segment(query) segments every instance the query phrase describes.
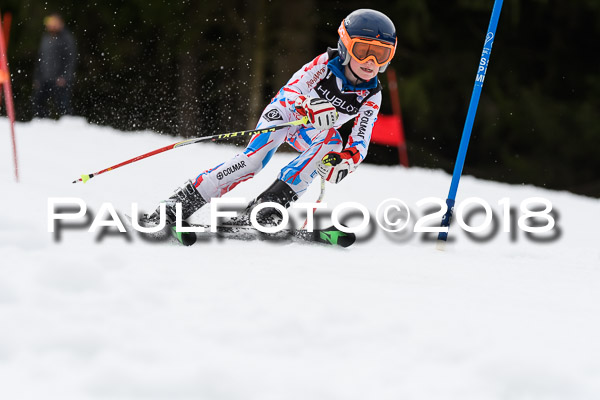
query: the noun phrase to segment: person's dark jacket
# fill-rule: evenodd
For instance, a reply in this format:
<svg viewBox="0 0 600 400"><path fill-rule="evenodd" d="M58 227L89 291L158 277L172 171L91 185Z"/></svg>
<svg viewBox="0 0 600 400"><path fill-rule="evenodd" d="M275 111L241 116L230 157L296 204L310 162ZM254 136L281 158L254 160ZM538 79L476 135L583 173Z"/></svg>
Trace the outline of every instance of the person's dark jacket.
<svg viewBox="0 0 600 400"><path fill-rule="evenodd" d="M43 34L38 53L38 62L35 73L35 80L40 83L45 82L54 81L62 76L66 80L68 84L72 83L74 77L77 55L76 43L71 33L65 27L61 32L54 34L46 32Z"/></svg>

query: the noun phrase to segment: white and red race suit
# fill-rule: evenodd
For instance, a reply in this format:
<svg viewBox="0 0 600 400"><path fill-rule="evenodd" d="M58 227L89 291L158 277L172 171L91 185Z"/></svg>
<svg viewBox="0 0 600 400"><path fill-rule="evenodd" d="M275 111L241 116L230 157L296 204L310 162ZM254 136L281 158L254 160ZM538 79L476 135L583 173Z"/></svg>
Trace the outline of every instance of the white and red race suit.
<svg viewBox="0 0 600 400"><path fill-rule="evenodd" d="M315 130L310 124L285 128L272 132L258 134L253 137L243 152L209 170L203 172L193 181L203 198L208 201L212 198L222 196L240 183L250 179L267 164L278 147L286 142L302 153L281 169L277 178L287 183L300 197L317 175L316 166L326 153L333 151L342 151L343 142L337 128L354 118L354 124L345 148L355 148L360 154L359 164L367 154L373 126L377 118L381 101L381 86L376 77L367 82L353 86L344 75L344 68L339 59L337 50L329 49L327 53L323 53L297 71L264 110L256 127L263 128L300 119L301 115L294 106L297 96L318 97L328 100L337 110L339 117L334 127L324 131Z"/></svg>

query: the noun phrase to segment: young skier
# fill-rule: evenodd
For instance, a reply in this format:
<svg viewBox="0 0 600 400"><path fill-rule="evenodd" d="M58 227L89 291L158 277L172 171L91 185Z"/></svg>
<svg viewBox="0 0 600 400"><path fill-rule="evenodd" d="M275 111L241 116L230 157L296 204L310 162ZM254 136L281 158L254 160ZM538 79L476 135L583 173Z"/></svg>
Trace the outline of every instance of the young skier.
<svg viewBox="0 0 600 400"><path fill-rule="evenodd" d="M231 159L199 174L195 179L188 182L166 201L166 218L168 224L175 224L175 203L182 203L182 219L186 219L213 198L222 196L240 183L249 180L265 166L279 146L286 142L299 151L300 155L283 167L274 183L249 204L247 214L255 205L265 202L275 202L287 207L304 193L315 177L320 176L332 183L338 183L354 170L366 156L372 129L379 111L381 100L381 87L376 74L384 72L394 55L397 41L395 27L391 20L381 12L368 9L359 9L348 15L342 22L338 30L339 38L337 49L330 49L299 69L264 110L256 127L263 128L297 120L308 115L310 124L287 127L277 131L254 135L245 150ZM256 217L262 225L275 224L281 214L274 208L264 208ZM354 118L354 125L345 147L337 128ZM161 221L159 209L147 217L147 222L157 224Z"/></svg>

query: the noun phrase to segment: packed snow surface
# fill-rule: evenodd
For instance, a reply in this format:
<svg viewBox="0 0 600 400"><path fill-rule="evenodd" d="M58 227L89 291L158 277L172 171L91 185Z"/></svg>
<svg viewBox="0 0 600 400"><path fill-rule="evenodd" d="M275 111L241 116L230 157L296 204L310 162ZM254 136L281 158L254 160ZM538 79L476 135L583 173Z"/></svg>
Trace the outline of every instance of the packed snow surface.
<svg viewBox="0 0 600 400"><path fill-rule="evenodd" d="M445 251L440 251L420 234L392 235L372 221L352 248L342 249L303 244L259 241L212 240L189 247L145 242L135 235L89 233L85 218L70 222L81 226L60 231L60 239L48 232L49 198L82 198L92 218L108 202L122 215L130 214L132 202L149 212L186 180L234 155L241 148L220 144L199 144L172 150L93 178L88 183L71 184L74 179L179 140L149 132L126 133L86 123L82 118L64 118L59 121L40 120L16 125L20 182L15 184L8 121L0 118L0 372L0 398L5 399L454 399L600 399L600 250L598 244L599 200L525 185L511 185L462 177L457 201L478 196L493 209L498 230L475 234L489 239L475 242L454 221ZM363 165L339 185L327 185L325 200L329 210L349 200L362 204L374 215L379 204L390 197L403 200L413 212L410 227L432 204L417 206L418 201L429 197L446 198L451 176L439 170ZM522 200L539 196L552 202L557 224L549 234L537 234L544 242L531 240L516 224ZM279 169L295 156L281 151L258 176L225 196L252 199L274 180ZM510 233L504 232L501 199L516 208ZM314 201L319 195L319 185L315 183L301 201ZM484 221L482 212L471 219L472 226ZM206 208L192 218L207 220ZM354 215L347 222L357 226L361 217Z"/></svg>

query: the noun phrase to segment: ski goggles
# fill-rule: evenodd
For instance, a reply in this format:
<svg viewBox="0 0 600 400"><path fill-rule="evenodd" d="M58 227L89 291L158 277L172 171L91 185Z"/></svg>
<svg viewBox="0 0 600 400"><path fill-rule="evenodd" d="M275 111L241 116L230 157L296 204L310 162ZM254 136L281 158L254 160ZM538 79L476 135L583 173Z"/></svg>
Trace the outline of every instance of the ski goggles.
<svg viewBox="0 0 600 400"><path fill-rule="evenodd" d="M368 39L357 37L351 38L344 25L344 21L343 20L338 32L341 40L351 56L359 63L364 63L371 59L378 67L382 67L391 61L395 52L395 45L372 39Z"/></svg>

